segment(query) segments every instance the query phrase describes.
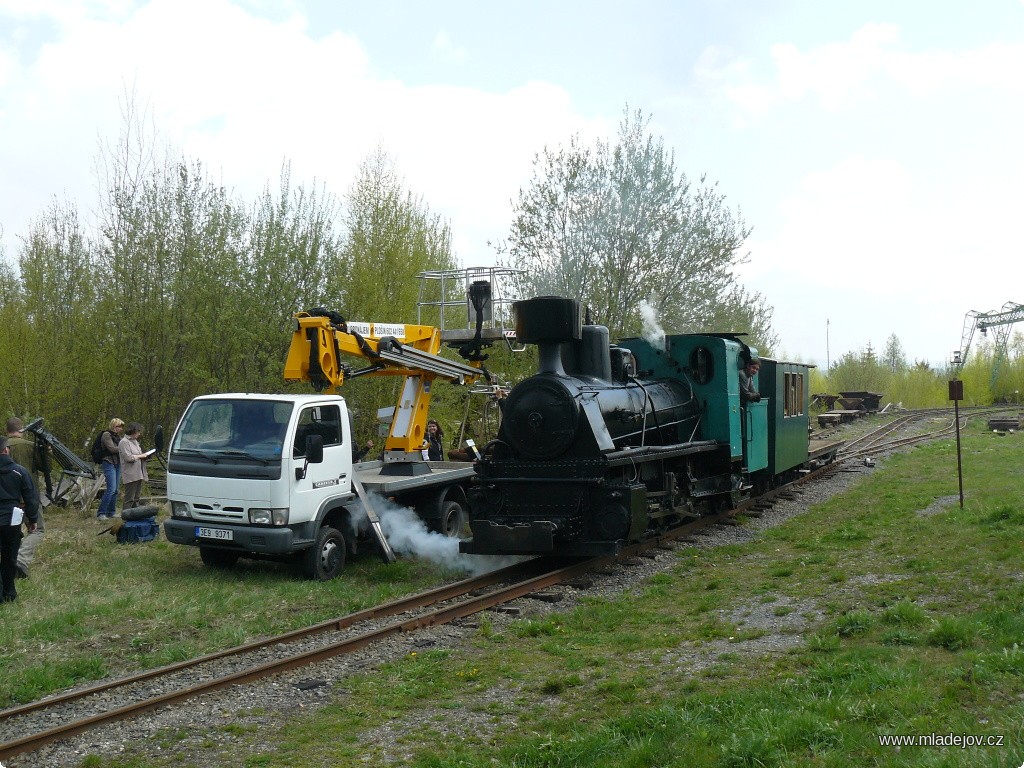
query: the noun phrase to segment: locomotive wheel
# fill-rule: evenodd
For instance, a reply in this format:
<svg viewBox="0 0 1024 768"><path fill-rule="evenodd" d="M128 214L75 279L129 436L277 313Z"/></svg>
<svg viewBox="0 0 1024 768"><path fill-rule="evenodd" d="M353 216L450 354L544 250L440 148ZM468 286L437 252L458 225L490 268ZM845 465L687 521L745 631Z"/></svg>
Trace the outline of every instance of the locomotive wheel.
<svg viewBox="0 0 1024 768"><path fill-rule="evenodd" d="M308 578L319 581L328 581L340 575L345 563L345 541L341 532L329 526L324 526L319 529L314 546L305 551L303 562L303 571Z"/></svg>
<svg viewBox="0 0 1024 768"><path fill-rule="evenodd" d="M438 525L439 532L447 537L454 538L464 538L468 524L468 516L462 505L458 501L452 500L446 500L443 506L441 518Z"/></svg>

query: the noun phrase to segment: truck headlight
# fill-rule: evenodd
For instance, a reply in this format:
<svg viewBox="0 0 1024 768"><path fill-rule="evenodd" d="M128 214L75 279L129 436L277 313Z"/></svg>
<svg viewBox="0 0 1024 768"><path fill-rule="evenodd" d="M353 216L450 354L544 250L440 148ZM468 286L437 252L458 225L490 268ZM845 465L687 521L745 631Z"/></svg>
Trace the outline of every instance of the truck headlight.
<svg viewBox="0 0 1024 768"><path fill-rule="evenodd" d="M258 525L265 525L284 526L288 524L289 511L288 508L250 508L248 513L250 523Z"/></svg>
<svg viewBox="0 0 1024 768"><path fill-rule="evenodd" d="M171 508L172 516L178 518L191 518L191 516L188 503L179 501L171 501Z"/></svg>

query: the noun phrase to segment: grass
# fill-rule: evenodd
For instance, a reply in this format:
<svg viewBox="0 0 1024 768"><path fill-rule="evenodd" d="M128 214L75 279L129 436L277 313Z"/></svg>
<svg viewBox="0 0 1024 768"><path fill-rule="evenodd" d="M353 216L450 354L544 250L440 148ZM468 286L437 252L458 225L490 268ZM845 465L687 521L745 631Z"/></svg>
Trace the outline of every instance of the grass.
<svg viewBox="0 0 1024 768"><path fill-rule="evenodd" d="M406 560L387 567L371 553L350 560L342 578L325 583L307 581L285 563L242 561L234 569L220 570L202 566L196 549L170 544L164 540L138 545L118 545L89 512L55 509L46 511L46 533L28 580L18 581L19 600L0 609L0 707L34 700L58 690L100 678L159 666L251 640L256 637L283 632L380 603L442 581L447 574L427 563Z"/></svg>
<svg viewBox="0 0 1024 768"><path fill-rule="evenodd" d="M565 614L528 616L506 625L484 619L469 648L409 653L379 670L347 680L332 705L287 722L256 740L240 711L231 754L218 753L211 737L209 764L252 766L401 764L420 768L504 766L1019 766L1024 758L1024 590L1019 556L1024 523L1021 437L999 440L979 428L964 435L966 505L921 515L935 500L957 493L955 445L937 442L891 458L850 490L746 544L709 549L681 548L676 566L651 580L642 593L611 600L590 599ZM404 574L370 561L356 563L343 578L326 586L304 582L272 566L251 566L233 574L207 571L164 543L116 554L152 571L149 596L184 593L151 613L114 597L115 589L79 597L94 609L66 607L77 619L63 637L54 616L31 642L28 622L9 633L22 655L0 671L22 677L18 691L32 687L17 665L44 666L29 653L41 644L50 649L54 676L87 676L111 662L101 649L112 645L132 664L157 656L159 633L172 637L179 653L192 646L215 647L234 633L279 631L326 610L326 596L355 602L366 590L409 587L439 575L407 562ZM880 734L1003 735L1003 747L892 747L879 744ZM161 758L88 756L86 764L104 767L183 765L178 755ZM28 589L18 611L33 613ZM392 743L379 737L383 727L396 737ZM276 743L270 752L245 745ZM194 633L189 622L206 621Z"/></svg>

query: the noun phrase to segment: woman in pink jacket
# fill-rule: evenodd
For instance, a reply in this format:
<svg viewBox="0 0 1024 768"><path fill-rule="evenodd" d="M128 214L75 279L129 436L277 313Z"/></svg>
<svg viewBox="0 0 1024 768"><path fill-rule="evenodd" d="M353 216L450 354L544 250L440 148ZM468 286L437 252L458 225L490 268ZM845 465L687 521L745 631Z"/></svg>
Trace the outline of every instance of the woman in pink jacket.
<svg viewBox="0 0 1024 768"><path fill-rule="evenodd" d="M138 506L143 481L148 480L146 462L152 452L143 452L139 442L143 432L142 424L135 422L130 422L127 426L123 437L118 445L123 485L123 494L122 509L126 510Z"/></svg>

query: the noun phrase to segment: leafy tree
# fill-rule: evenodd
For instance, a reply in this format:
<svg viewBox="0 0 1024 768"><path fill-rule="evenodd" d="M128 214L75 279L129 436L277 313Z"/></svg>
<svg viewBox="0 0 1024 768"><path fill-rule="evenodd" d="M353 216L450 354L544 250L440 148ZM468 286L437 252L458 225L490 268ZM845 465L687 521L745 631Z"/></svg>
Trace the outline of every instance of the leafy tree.
<svg viewBox="0 0 1024 768"><path fill-rule="evenodd" d="M901 342L894 332L888 337L883 355L883 363L891 372L896 373L906 370L907 366L907 360Z"/></svg>
<svg viewBox="0 0 1024 768"><path fill-rule="evenodd" d="M886 368L877 361L874 356L863 351L856 353L851 351L844 354L835 362L829 372L830 389L834 392L853 391L863 391L884 392L889 380L889 373Z"/></svg>
<svg viewBox="0 0 1024 768"><path fill-rule="evenodd" d="M233 318L237 323L233 330L245 349L237 363L238 379L257 389L280 388L281 372L290 336L290 318L294 312L335 302L335 291L345 278L344 235L338 231L340 203L322 187L292 187L289 168L285 164L281 174L278 195L266 190L257 205L251 220L247 243L239 257L237 301Z"/></svg>
<svg viewBox="0 0 1024 768"><path fill-rule="evenodd" d="M351 318L392 322L415 322L419 285L416 275L425 270L453 269L458 265L452 250L450 225L438 215L432 214L424 201L405 188L390 157L379 148L360 164L356 178L347 196L346 233L342 259L345 266L345 280L338 281L337 290Z"/></svg>
<svg viewBox="0 0 1024 768"><path fill-rule="evenodd" d="M77 410L90 399L88 392L102 391L102 370L93 357L95 341L90 336L97 323L96 294L92 263L92 246L73 205L54 201L45 213L31 223L18 257L20 284L14 304L16 314L5 327L8 333L8 360L16 363L8 372L12 375L10 412L25 417L45 416L50 426L77 419ZM68 395L81 392L82 398Z"/></svg>
<svg viewBox="0 0 1024 768"><path fill-rule="evenodd" d="M376 322L415 323L419 288L418 273L430 270L454 269L457 265L452 249L450 226L440 216L431 213L424 201L406 188L389 156L379 148L361 163L355 180L346 197L345 235L340 257L341 265L333 282L334 307L349 319ZM360 415L357 426L361 436L375 431L375 414L378 407L397 401L397 382L387 377L379 380L367 379L345 392L346 396ZM460 409L462 395L442 386L433 391L435 416L449 425Z"/></svg>
<svg viewBox="0 0 1024 768"><path fill-rule="evenodd" d="M735 268L747 260L741 250L750 230L725 204L725 197L704 176L694 185L676 168L674 153L665 149L663 140L648 133L649 117L626 110L615 143L599 141L594 149L583 146L579 136L571 137L567 148L545 149L535 157L532 183L520 192L508 240L498 247L506 263L525 270L524 288L527 295L554 294L578 298L590 308L593 320L607 325L614 337L638 334L642 326L640 302L645 299L655 310L662 325L676 332L692 330L750 330L754 344L768 351L776 342L770 326L770 311L760 294L749 294L737 283Z"/></svg>

